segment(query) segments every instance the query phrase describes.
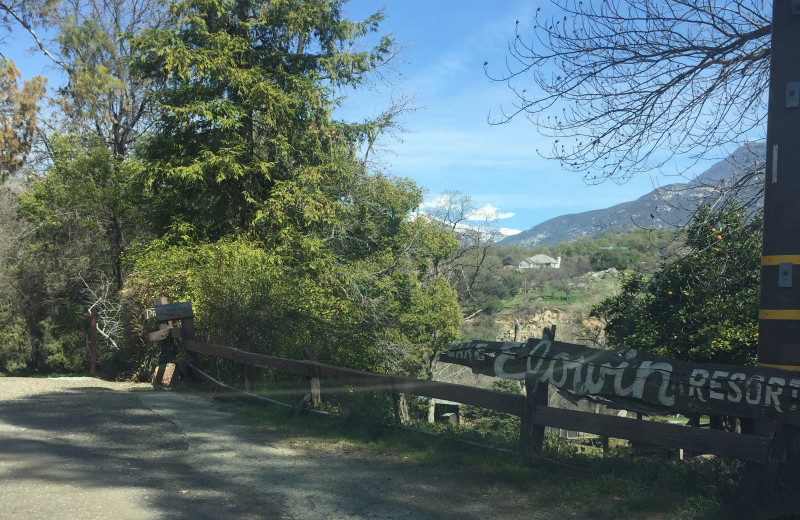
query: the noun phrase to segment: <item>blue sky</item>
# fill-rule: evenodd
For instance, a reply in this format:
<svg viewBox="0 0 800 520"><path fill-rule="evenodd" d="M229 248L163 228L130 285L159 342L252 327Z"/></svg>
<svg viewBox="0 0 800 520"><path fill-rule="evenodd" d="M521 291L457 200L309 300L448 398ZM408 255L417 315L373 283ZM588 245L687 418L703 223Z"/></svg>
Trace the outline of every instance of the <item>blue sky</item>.
<svg viewBox="0 0 800 520"><path fill-rule="evenodd" d="M533 125L522 117L500 126L489 125L487 118L512 102L510 93L504 84L491 82L484 74L483 62L488 61L492 72L501 72L508 42L512 39L516 20L533 20L534 3L523 0L492 2L481 0L461 0L457 2L406 0L385 3L372 0L352 0L345 6L349 19L361 19L385 5L384 33L391 33L405 48L396 59L394 71L388 73L389 83L375 82L368 89L344 93L348 96L338 113L340 117L358 120L378 114L395 99L409 97L418 109L401 117L403 132L384 140L375 166L386 174L413 178L425 190L428 203L446 191L458 191L470 195L477 206L499 216L498 227L521 231L556 216L606 207L644 195L656 185L677 182L674 178L637 177L621 185L609 182L599 185L587 186L579 175L560 171L558 163L538 158L536 148L549 142L539 135ZM42 55L25 52L34 42L18 31L5 41L2 52L15 61L25 77L41 73L49 63ZM711 161L696 166L692 173L699 174Z"/></svg>
<svg viewBox="0 0 800 520"><path fill-rule="evenodd" d="M550 141L537 134L535 126L522 117L500 126L489 125L487 118L512 102L510 92L505 84L492 82L485 76L483 63L488 61L490 71L497 74L503 70L508 42L513 40L515 21L532 21L536 3L522 0L487 1L483 0L462 0L458 2L404 0L388 3L385 8L384 30L406 45L397 67L400 77L379 93L351 96L342 113L356 117L373 115L393 97L413 96L420 109L401 118L405 131L398 140L386 140L382 167L388 173L411 178L428 190L427 200L435 199L441 192L456 190L471 195L479 207L494 208L501 217L497 225L509 229L524 230L555 216L602 208L642 196L656 186L681 181L673 177L655 178L641 175L621 185L610 182L599 185L586 185L580 175L561 171L557 162L541 159L536 152L536 147L549 148ZM351 0L347 9L352 19L361 19L384 4L368 0ZM691 173L700 174L712 161L700 163Z"/></svg>

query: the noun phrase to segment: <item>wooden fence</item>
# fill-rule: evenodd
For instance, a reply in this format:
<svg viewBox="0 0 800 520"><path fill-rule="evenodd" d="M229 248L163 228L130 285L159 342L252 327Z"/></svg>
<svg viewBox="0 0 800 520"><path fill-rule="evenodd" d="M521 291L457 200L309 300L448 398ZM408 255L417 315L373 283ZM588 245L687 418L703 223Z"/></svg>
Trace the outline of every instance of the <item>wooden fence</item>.
<svg viewBox="0 0 800 520"><path fill-rule="evenodd" d="M335 381L342 384L367 388L374 391L411 394L476 406L521 417L520 441L528 449L540 448L545 426L675 448L681 448L695 452L712 454L765 464L769 457L771 437L703 429L586 412L547 407L547 385L526 381L529 395L525 396L455 384L363 371L306 360L294 360L249 352L226 346L212 344L200 341L195 337L192 317L183 317L179 331L167 326L151 334L151 339L157 341L179 336L183 338L183 346L187 353L228 359L243 365L265 368L314 379Z"/></svg>
<svg viewBox="0 0 800 520"><path fill-rule="evenodd" d="M764 436L703 429L579 411L551 408L536 402L536 391L524 396L460 385L356 370L312 361L289 359L243 351L235 348L207 343L193 339L185 339L184 348L189 352L228 359L240 364L276 370L295 375L334 381L347 385L363 387L376 391L410 394L457 402L515 415L522 418L521 442L529 447L539 442L533 426L547 426L670 447L763 463L767 460L771 440Z"/></svg>
<svg viewBox="0 0 800 520"><path fill-rule="evenodd" d="M312 393L318 392L320 379L382 392L410 394L461 403L519 416L521 420L520 441L528 450L540 449L545 427L557 428L673 448L682 448L693 452L713 454L763 464L769 461L773 440L771 436L735 433L726 431L697 428L580 411L552 408L548 406L548 384L538 382L531 373L525 378L526 396L456 384L363 371L326 364L311 360L295 360L249 352L226 346L212 344L200 341L195 337L191 304L172 304L168 306L165 299L158 299L155 308L160 329L150 334L151 341L169 341L173 338L182 338L184 348L191 358L202 355L228 359L242 365L265 368L312 379Z"/></svg>

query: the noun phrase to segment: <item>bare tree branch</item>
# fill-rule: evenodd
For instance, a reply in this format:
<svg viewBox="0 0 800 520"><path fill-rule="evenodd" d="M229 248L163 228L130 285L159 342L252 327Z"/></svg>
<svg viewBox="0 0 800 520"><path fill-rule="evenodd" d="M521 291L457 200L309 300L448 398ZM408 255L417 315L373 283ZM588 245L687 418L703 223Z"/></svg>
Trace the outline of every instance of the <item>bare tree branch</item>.
<svg viewBox="0 0 800 520"><path fill-rule="evenodd" d="M533 26L518 22L503 74L490 73L489 64L484 65L490 78L507 84L517 100L490 121L501 124L521 115L530 119L543 135L553 138L551 149L538 151L544 157L558 160L564 169L582 174L589 184L609 180L620 182L638 173L659 170L678 155L695 160L722 146L742 144L745 139L763 135L766 119L771 27L768 9L761 0L728 0L717 4L708 0L552 0L554 9L546 8L546 16L539 7Z"/></svg>
<svg viewBox="0 0 800 520"><path fill-rule="evenodd" d="M94 290L80 274L79 277L85 288L85 292L89 299L90 304L87 309L87 313L91 314L93 309L97 309L98 313L98 317L96 329L108 342L115 351L119 349L117 342L114 338L119 336L122 332L122 324L120 316L121 306L117 299L118 295L115 284L110 280L103 278L100 282L99 290Z"/></svg>
<svg viewBox="0 0 800 520"><path fill-rule="evenodd" d="M62 61L55 53L51 52L34 30L33 24L29 22L26 18L20 14L19 9L22 6L16 6L6 2L0 2L0 10L12 18L31 35L39 49L57 65L69 73L70 69L67 64Z"/></svg>

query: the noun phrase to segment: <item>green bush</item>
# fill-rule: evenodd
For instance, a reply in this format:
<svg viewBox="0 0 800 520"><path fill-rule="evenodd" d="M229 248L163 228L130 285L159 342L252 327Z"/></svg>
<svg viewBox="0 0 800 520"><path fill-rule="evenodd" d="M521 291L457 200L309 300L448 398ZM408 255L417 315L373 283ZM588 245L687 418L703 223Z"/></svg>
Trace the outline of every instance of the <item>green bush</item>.
<svg viewBox="0 0 800 520"><path fill-rule="evenodd" d="M7 318L0 315L0 317L11 320L0 331L0 374L13 372L25 368L32 357L32 350L31 339L25 326L24 320L18 317L14 318Z"/></svg>
<svg viewBox="0 0 800 520"><path fill-rule="evenodd" d="M500 332L500 326L490 315L481 314L470 320L462 323L459 341L465 342L475 340L494 340Z"/></svg>
<svg viewBox="0 0 800 520"><path fill-rule="evenodd" d="M363 337L348 319L348 302L337 301L313 280L296 274L293 270L276 264L267 252L242 239L192 246L172 246L159 250L151 249L135 259L133 273L128 279L122 296L127 335L126 372L146 376L158 362L161 355L158 344L149 344L145 335L156 328L154 321L145 319L145 309L152 306L153 298L166 295L173 301L191 301L195 312L195 327L197 335L205 341L257 352L294 358L302 358L302 346L308 343L316 343L320 360L325 362L335 357L342 364L358 365L357 361L364 362L363 349Z"/></svg>
<svg viewBox="0 0 800 520"><path fill-rule="evenodd" d="M346 429L370 440L382 437L392 430L397 423L393 410L392 397L386 393L374 392L359 388L351 388L346 393L336 396L343 425Z"/></svg>
<svg viewBox="0 0 800 520"><path fill-rule="evenodd" d="M756 359L759 303L762 222L760 218L750 219L745 209L732 204L714 212L707 207L699 208L685 236L686 254L675 261L664 263L652 276L632 275L623 279L622 292L601 302L592 312L607 319L606 333L610 344L650 351L657 354L691 361L742 364L754 364Z"/></svg>
<svg viewBox="0 0 800 520"><path fill-rule="evenodd" d="M501 311L505 308L503 301L497 298L493 298L487 303L484 309L484 313L490 315L495 314Z"/></svg>
<svg viewBox="0 0 800 520"><path fill-rule="evenodd" d="M479 407L469 406L463 406L462 411L465 422L478 434L492 443L511 445L516 443L519 439L520 417ZM498 379L489 387L493 390L517 394L522 394L521 385L517 381L505 379Z"/></svg>

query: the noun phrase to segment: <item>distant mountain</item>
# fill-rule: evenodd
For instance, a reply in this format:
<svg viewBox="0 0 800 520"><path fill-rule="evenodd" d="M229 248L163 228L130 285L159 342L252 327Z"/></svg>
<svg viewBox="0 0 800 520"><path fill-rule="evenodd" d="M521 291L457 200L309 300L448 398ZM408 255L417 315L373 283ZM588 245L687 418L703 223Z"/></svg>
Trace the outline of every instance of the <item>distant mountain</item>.
<svg viewBox="0 0 800 520"><path fill-rule="evenodd" d="M762 206L763 174L766 150L764 142L751 142L740 147L729 156L715 164L690 182L665 185L633 201L618 204L608 208L555 217L516 235L507 237L499 243L506 245L521 245L525 246L546 245L587 236L593 238L612 232L628 232L638 228L652 229L665 228L676 228L689 222L694 211L700 203L716 206L731 198L754 207Z"/></svg>

